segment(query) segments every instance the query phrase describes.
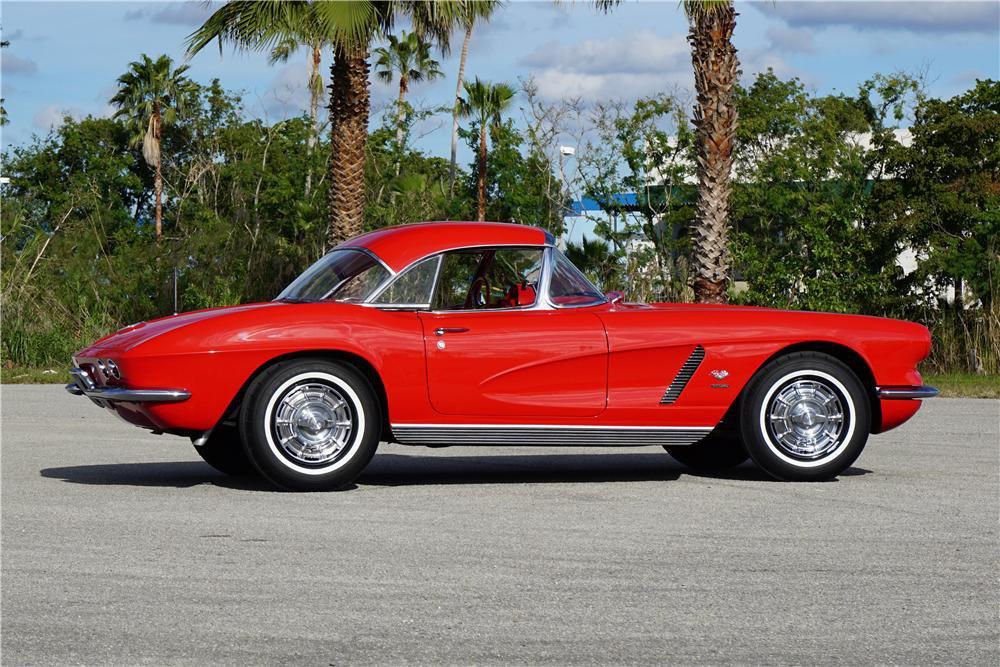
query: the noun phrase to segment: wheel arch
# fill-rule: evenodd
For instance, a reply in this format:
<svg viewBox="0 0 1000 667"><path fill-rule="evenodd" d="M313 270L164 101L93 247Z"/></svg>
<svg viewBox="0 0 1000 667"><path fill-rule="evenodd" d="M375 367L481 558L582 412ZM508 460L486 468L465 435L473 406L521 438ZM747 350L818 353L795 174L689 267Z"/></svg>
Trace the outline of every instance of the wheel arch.
<svg viewBox="0 0 1000 667"><path fill-rule="evenodd" d="M254 380L269 369L280 363L296 359L313 358L347 363L362 373L372 386L379 401L382 413L382 423L380 439L384 440L391 437L391 430L389 424L388 399L384 383L379 373L370 361L355 353L334 349L309 349L281 354L269 359L258 367L246 378L220 419L219 423L235 419L239 412L247 389Z"/></svg>
<svg viewBox="0 0 1000 667"><path fill-rule="evenodd" d="M876 394L876 382L873 371L868 363L860 353L848 346L827 341L807 341L793 344L782 348L775 352L760 365L756 374L773 361L787 355L799 352L817 352L826 354L842 362L854 372L865 388L871 412L871 432L876 432L882 420L881 409L881 404ZM740 398L746 389L745 386Z"/></svg>

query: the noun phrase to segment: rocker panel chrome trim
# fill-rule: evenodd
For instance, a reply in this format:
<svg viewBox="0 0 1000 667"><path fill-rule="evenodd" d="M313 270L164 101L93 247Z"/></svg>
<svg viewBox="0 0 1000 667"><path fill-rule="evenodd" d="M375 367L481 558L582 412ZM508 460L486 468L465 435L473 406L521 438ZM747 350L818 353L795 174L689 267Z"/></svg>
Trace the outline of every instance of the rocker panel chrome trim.
<svg viewBox="0 0 1000 667"><path fill-rule="evenodd" d="M552 425L496 424L392 424L392 432L401 444L540 445L607 446L692 445L708 435L714 427L652 427L630 426Z"/></svg>

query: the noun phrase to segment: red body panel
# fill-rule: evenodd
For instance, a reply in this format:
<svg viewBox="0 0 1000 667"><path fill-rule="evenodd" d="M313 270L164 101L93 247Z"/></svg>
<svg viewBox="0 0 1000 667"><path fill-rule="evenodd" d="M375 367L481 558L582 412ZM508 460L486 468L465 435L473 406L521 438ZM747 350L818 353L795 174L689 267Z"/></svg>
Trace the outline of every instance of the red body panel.
<svg viewBox="0 0 1000 667"><path fill-rule="evenodd" d="M826 344L855 353L870 370L875 386L918 386L922 382L915 366L930 352L928 329L913 323L869 317L750 308L663 304L646 305L606 304L586 308L445 313L383 310L367 306L330 302L292 304L275 302L193 312L129 327L79 352L75 362L96 373L98 383L115 384L90 367L99 358L113 358L121 369L123 387L187 389L192 396L178 403L118 403L118 414L140 426L176 433L198 433L213 428L244 386L261 367L283 356L323 352L351 355L370 365L385 387L390 422L398 424L576 424L618 426L716 426L761 365L780 351L801 344ZM437 250L478 245L542 245L550 239L541 230L513 225L441 223L382 230L347 242L373 251L396 271ZM664 391L697 344L705 349L704 359L675 404L660 404ZM898 426L916 412L921 402L913 400L884 400L874 432ZM438 327L468 329L460 333L434 334ZM711 371L726 371L724 380L713 378Z"/></svg>

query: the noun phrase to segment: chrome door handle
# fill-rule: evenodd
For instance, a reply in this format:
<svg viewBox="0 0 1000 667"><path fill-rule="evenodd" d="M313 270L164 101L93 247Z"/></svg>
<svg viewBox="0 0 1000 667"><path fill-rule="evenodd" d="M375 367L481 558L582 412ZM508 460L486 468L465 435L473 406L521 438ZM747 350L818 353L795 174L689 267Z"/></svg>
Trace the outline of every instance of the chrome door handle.
<svg viewBox="0 0 1000 667"><path fill-rule="evenodd" d="M434 332L436 336L442 336L446 333L461 333L468 332L470 329L463 327L439 327Z"/></svg>

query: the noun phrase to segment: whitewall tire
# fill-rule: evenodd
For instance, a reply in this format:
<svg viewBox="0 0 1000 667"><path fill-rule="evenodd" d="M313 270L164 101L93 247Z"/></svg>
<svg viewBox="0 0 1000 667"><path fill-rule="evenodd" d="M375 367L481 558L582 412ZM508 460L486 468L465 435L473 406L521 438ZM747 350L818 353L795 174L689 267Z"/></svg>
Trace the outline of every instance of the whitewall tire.
<svg viewBox="0 0 1000 667"><path fill-rule="evenodd" d="M801 352L787 355L774 360L762 368L746 388L741 408L740 429L750 457L764 470L778 479L793 481L820 481L836 477L855 461L865 446L870 430L871 410L867 391L853 371L834 357L816 352Z"/></svg>
<svg viewBox="0 0 1000 667"><path fill-rule="evenodd" d="M367 465L377 448L382 424L381 407L373 389L365 377L350 365L321 359L297 359L276 364L256 378L249 387L240 413L240 427L248 457L265 477L280 487L292 490L333 490L349 484Z"/></svg>

